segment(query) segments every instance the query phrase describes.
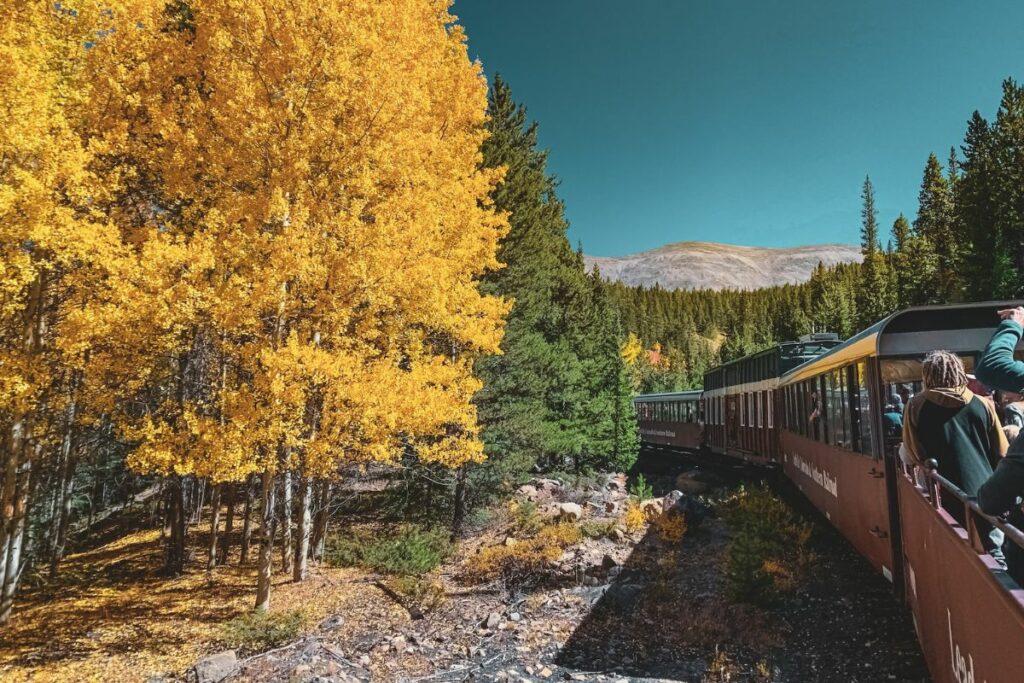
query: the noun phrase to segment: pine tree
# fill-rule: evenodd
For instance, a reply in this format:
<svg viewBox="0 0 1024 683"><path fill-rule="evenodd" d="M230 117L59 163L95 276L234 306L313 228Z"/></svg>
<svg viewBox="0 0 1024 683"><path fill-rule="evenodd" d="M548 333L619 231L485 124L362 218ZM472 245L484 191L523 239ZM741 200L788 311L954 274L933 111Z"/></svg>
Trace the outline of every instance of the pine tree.
<svg viewBox="0 0 1024 683"><path fill-rule="evenodd" d="M868 327L881 319L890 312L886 265L879 243L879 237L873 187L869 177L865 177L862 192L863 207L862 212L861 246L863 258L857 304L860 327Z"/></svg>
<svg viewBox="0 0 1024 683"><path fill-rule="evenodd" d="M922 242L917 248L925 254L932 253L934 257L916 265L920 276L919 303L936 303L958 300L960 291L959 260L959 249L954 226L955 217L949 183L935 154L930 154L925 166L919 198L918 215L914 222L914 233Z"/></svg>

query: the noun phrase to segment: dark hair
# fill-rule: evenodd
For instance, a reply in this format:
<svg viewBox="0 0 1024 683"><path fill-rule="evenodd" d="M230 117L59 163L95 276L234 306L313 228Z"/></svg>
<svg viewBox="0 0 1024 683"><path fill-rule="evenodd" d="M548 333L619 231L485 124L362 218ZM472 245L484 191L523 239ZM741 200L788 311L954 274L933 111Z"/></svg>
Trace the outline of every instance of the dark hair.
<svg viewBox="0 0 1024 683"><path fill-rule="evenodd" d="M922 378L925 386L930 389L939 388L959 388L967 385L968 379L961 359L957 355L945 350L935 350L926 355L922 364Z"/></svg>

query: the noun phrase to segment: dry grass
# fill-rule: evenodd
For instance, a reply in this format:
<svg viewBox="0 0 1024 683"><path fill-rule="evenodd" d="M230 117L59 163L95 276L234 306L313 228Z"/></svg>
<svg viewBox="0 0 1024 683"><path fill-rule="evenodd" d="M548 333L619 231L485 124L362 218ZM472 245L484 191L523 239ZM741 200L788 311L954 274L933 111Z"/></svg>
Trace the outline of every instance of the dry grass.
<svg viewBox="0 0 1024 683"><path fill-rule="evenodd" d="M143 681L150 676L183 671L204 655L223 649L223 624L248 612L254 603L255 565L220 567L210 575L203 570L198 559L182 577L169 578L159 575L162 553L158 530L147 530L131 534L95 549L68 557L59 583L25 594L16 607L10 625L0 633L0 678L4 681ZM369 599L382 614L402 610L385 599L369 596L365 584L352 584L356 570L316 567L307 581L298 585L282 574L275 577L271 611L305 610L314 626L329 613L342 612L357 606L365 610ZM201 534L195 536L197 549L204 547Z"/></svg>

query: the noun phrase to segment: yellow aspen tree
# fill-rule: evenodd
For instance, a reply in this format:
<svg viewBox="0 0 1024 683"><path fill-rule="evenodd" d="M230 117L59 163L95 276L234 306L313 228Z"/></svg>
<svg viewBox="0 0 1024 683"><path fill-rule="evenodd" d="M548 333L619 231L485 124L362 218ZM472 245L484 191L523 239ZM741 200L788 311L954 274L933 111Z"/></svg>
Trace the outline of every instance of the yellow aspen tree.
<svg viewBox="0 0 1024 683"><path fill-rule="evenodd" d="M79 349L62 344L66 314L79 308L106 285L106 267L123 256L117 232L98 208L105 189L89 169L91 157L87 136L81 128L82 110L91 96L85 56L91 41L107 22L98 9L79 12L48 1L11 0L0 14L0 183L0 451L0 624L8 621L24 562L22 555L33 470L45 457L57 457L57 494L64 494L74 448L72 441L84 356ZM63 549L60 511L55 531L53 571ZM66 509L68 501L58 501L57 510Z"/></svg>
<svg viewBox="0 0 1024 683"><path fill-rule="evenodd" d="M108 301L94 309L105 344L91 367L97 377L115 378L123 394L145 396L146 411L119 412L124 431L140 443L129 462L140 471L238 481L255 472L263 479L264 524L256 605L269 606L274 485L278 473L295 469L302 499L311 477L331 477L343 463L394 461L406 453L454 467L483 456L471 400L480 385L472 373L473 356L498 351L506 303L478 292L477 277L497 265L494 252L507 224L488 204L497 173L479 170L487 89L479 67L468 59L464 36L442 0L376 0L190 0L119 31L95 48L99 84L110 96L94 99L105 145L121 151L109 172L125 179L126 194L110 207L135 255ZM213 391L211 368L223 362L229 368L227 381Z"/></svg>

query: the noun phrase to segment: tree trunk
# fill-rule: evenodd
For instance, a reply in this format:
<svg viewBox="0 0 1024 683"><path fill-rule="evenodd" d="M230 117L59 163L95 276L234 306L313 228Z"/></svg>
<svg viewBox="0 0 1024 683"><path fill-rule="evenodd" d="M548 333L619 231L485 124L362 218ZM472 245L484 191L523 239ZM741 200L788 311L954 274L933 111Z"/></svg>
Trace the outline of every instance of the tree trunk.
<svg viewBox="0 0 1024 683"><path fill-rule="evenodd" d="M274 492L274 474L268 469L262 473L262 523L260 545L257 588L256 609L268 610L270 606L270 594L271 590L274 510Z"/></svg>
<svg viewBox="0 0 1024 683"><path fill-rule="evenodd" d="M233 483L224 484L227 488L226 516L224 533L222 540L219 563L223 564L227 564L229 555L231 538L233 531L234 517L237 492L237 485Z"/></svg>
<svg viewBox="0 0 1024 683"><path fill-rule="evenodd" d="M0 591L0 625L6 624L10 617L15 595L23 567L22 554L28 507L32 462L31 458L25 458L16 475L16 490L13 502L12 516L7 537L7 556L1 559L5 565L2 587Z"/></svg>
<svg viewBox="0 0 1024 683"><path fill-rule="evenodd" d="M453 542L463 533L466 508L467 470L467 466L463 465L459 469L456 476L456 483L454 493L452 526L451 527L451 538Z"/></svg>
<svg viewBox="0 0 1024 683"><path fill-rule="evenodd" d="M216 484L213 488L211 499L211 520L209 544L207 570L211 571L215 568L217 563L218 541L218 534L220 522L220 515L222 484Z"/></svg>
<svg viewBox="0 0 1024 683"><path fill-rule="evenodd" d="M286 574L292 574L294 570L294 550L292 540L292 506L293 502L292 475L291 471L285 471L283 478L282 515L282 572Z"/></svg>
<svg viewBox="0 0 1024 683"><path fill-rule="evenodd" d="M74 488L74 475L76 467L76 460L74 454L73 427L69 427L65 435L62 447L61 468L58 473L56 481L57 489L57 507L54 515L50 557L49 576L51 580L57 577L66 546L67 535L71 517Z"/></svg>
<svg viewBox="0 0 1024 683"><path fill-rule="evenodd" d="M299 504L298 523L295 552L295 561L293 573L294 582L301 582L305 580L308 570L308 561L311 531L311 502L312 490L311 483L308 477L300 477L299 482Z"/></svg>
<svg viewBox="0 0 1024 683"><path fill-rule="evenodd" d="M251 474L246 480L245 485L245 497L243 527L240 549L240 564L246 564L248 561L252 535L252 505L253 501L252 482L253 478Z"/></svg>
<svg viewBox="0 0 1024 683"><path fill-rule="evenodd" d="M321 480L317 497L317 507L314 518L313 535L311 543L313 548L313 558L319 561L322 558L324 550L329 520L329 504L331 488L330 482Z"/></svg>
<svg viewBox="0 0 1024 683"><path fill-rule="evenodd" d="M176 475L171 483L168 510L170 529L165 567L165 572L171 576L178 576L184 571L185 555L186 518L188 513L186 505L185 483L182 477Z"/></svg>

